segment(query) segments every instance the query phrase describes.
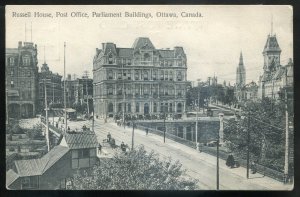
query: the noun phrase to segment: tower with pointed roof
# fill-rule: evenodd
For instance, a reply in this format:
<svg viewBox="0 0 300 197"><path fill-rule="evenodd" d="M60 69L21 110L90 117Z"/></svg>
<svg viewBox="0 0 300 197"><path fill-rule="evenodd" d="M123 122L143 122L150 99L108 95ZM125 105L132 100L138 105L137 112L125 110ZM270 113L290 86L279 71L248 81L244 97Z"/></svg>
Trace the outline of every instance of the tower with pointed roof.
<svg viewBox="0 0 300 197"><path fill-rule="evenodd" d="M243 61L243 56L241 51L240 55L239 62L236 72L236 85L240 87L241 87L245 86L246 78L246 73Z"/></svg>
<svg viewBox="0 0 300 197"><path fill-rule="evenodd" d="M259 79L258 98L263 99L261 98L268 97L275 99L279 97L279 93L281 89L282 88L287 85L286 80L285 78L290 77L285 75L286 71L289 67L288 65L284 66L282 66L280 60L281 50L278 43L277 38L275 34L273 34L273 20L271 23L271 32L268 36L262 53L264 58L263 73L260 77ZM292 77L293 79L293 76L289 76Z"/></svg>

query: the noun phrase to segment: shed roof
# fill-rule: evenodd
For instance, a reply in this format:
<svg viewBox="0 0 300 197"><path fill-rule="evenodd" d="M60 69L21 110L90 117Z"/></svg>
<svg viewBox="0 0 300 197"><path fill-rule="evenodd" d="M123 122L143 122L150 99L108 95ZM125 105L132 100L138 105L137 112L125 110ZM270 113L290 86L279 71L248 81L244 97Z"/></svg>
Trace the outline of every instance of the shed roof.
<svg viewBox="0 0 300 197"><path fill-rule="evenodd" d="M7 171L6 174L6 186L9 187L13 182L19 178L19 175L16 173L11 169Z"/></svg>
<svg viewBox="0 0 300 197"><path fill-rule="evenodd" d="M85 131L83 132L79 132L65 133L64 136L65 139L67 144L70 149L74 149L91 148L96 148L98 145L97 137L93 131Z"/></svg>
<svg viewBox="0 0 300 197"><path fill-rule="evenodd" d="M15 161L15 165L19 176L32 176L41 175L54 164L64 155L68 152L69 148L62 146L56 146L52 149L46 154L41 158L37 159L23 160L19 160Z"/></svg>

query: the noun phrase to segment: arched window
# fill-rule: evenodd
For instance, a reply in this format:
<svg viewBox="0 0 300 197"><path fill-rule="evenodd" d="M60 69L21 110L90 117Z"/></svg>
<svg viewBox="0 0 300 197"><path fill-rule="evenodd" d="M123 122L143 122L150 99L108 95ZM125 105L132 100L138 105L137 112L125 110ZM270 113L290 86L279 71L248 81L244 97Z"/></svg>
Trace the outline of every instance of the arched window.
<svg viewBox="0 0 300 197"><path fill-rule="evenodd" d="M128 112L131 112L131 105L132 104L128 103Z"/></svg>
<svg viewBox="0 0 300 197"><path fill-rule="evenodd" d="M121 112L122 110L122 103L119 103L118 106L118 112Z"/></svg>
<svg viewBox="0 0 300 197"><path fill-rule="evenodd" d="M108 60L109 64L113 64L113 58L112 54L110 54Z"/></svg>
<svg viewBox="0 0 300 197"><path fill-rule="evenodd" d="M157 103L154 103L153 112L157 112Z"/></svg>
<svg viewBox="0 0 300 197"><path fill-rule="evenodd" d="M170 71L169 76L169 80L172 81L173 81L173 71Z"/></svg>
<svg viewBox="0 0 300 197"><path fill-rule="evenodd" d="M144 61L150 61L150 55L147 53L145 53L144 56Z"/></svg>
<svg viewBox="0 0 300 197"><path fill-rule="evenodd" d="M140 111L139 108L139 103L136 103L136 112L138 113Z"/></svg>
<svg viewBox="0 0 300 197"><path fill-rule="evenodd" d="M164 71L162 69L160 72L160 80L164 80Z"/></svg>
<svg viewBox="0 0 300 197"><path fill-rule="evenodd" d="M177 76L177 81L182 81L182 75L181 71L178 71Z"/></svg>
<svg viewBox="0 0 300 197"><path fill-rule="evenodd" d="M109 103L108 108L108 112L113 112L113 104L111 103Z"/></svg>
<svg viewBox="0 0 300 197"><path fill-rule="evenodd" d="M165 78L163 79L168 80L168 71L165 71Z"/></svg>
<svg viewBox="0 0 300 197"><path fill-rule="evenodd" d="M182 105L183 104L179 103L177 105L177 112L182 112Z"/></svg>
<svg viewBox="0 0 300 197"><path fill-rule="evenodd" d="M108 95L113 95L113 88L110 84L108 87Z"/></svg>
<svg viewBox="0 0 300 197"><path fill-rule="evenodd" d="M169 112L173 112L173 107L171 102L169 105Z"/></svg>
<svg viewBox="0 0 300 197"><path fill-rule="evenodd" d="M120 69L118 72L118 79L122 79L122 71Z"/></svg>
<svg viewBox="0 0 300 197"><path fill-rule="evenodd" d="M139 71L137 69L135 72L135 80L139 80Z"/></svg>
<svg viewBox="0 0 300 197"><path fill-rule="evenodd" d="M157 76L157 71L155 70L153 70L152 75L152 79L155 80L156 80Z"/></svg>
<svg viewBox="0 0 300 197"><path fill-rule="evenodd" d="M144 73L144 80L148 80L148 71L145 70Z"/></svg>
<svg viewBox="0 0 300 197"><path fill-rule="evenodd" d="M110 70L108 72L108 79L113 79L113 72L114 71Z"/></svg>

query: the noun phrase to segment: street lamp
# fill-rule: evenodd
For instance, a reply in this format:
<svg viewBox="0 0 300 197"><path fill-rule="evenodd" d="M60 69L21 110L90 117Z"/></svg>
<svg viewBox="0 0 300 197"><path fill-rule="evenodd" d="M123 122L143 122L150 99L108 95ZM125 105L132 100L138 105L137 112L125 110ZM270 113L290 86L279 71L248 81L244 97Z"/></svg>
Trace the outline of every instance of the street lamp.
<svg viewBox="0 0 300 197"><path fill-rule="evenodd" d="M223 142L223 121L224 115L223 113L219 113L220 127L220 129L217 136L217 165L216 180L216 187L218 191L219 189L219 151L220 139L221 141L221 145Z"/></svg>
<svg viewBox="0 0 300 197"><path fill-rule="evenodd" d="M162 106L161 113L163 117L164 123L164 132L163 130L164 134L163 136L164 140L164 144L165 142L166 129L165 122L166 116L165 111L165 107L167 106Z"/></svg>

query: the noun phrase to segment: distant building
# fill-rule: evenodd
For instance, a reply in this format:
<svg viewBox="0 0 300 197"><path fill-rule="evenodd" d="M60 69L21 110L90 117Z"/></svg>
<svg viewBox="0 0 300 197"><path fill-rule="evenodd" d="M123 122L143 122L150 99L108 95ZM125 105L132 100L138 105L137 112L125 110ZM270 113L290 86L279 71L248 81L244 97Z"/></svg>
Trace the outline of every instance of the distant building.
<svg viewBox="0 0 300 197"><path fill-rule="evenodd" d="M38 75L38 70L37 63L38 65L37 54L37 46L30 42L24 42L23 46L21 40L18 44L18 48L6 48L6 87L7 95L8 115L9 117L18 118L22 117L25 118L34 117L36 113L37 109Z"/></svg>
<svg viewBox="0 0 300 197"><path fill-rule="evenodd" d="M48 66L45 61L41 68L41 72L38 73L39 77L39 101L38 101L40 108L40 110L44 110L45 106L45 87L46 85L47 93L47 97L48 107L50 103L53 104L63 104L63 93L61 83L62 76L56 73L55 74L50 71Z"/></svg>
<svg viewBox="0 0 300 197"><path fill-rule="evenodd" d="M67 181L78 169L89 168L95 165L98 161L96 149L98 145L97 138L93 131L86 131L84 132L68 133L64 134L60 141L58 146L56 146L42 157L38 159L20 160L15 161L13 168L6 172L6 186L10 189L38 189L42 190L57 189L65 189Z"/></svg>
<svg viewBox="0 0 300 197"><path fill-rule="evenodd" d="M246 71L244 65L242 53L241 51L240 55L239 62L238 66L236 70L236 77L235 92L235 96L237 100L238 101L242 101L244 98L245 91L244 93L244 87L246 84Z"/></svg>
<svg viewBox="0 0 300 197"><path fill-rule="evenodd" d="M66 80L66 99L67 107L71 107L75 104L79 104L77 103L83 104L87 102L87 97L89 100L89 105L91 105L92 107L93 101L93 79L85 77L73 79L71 79L71 75L68 75L67 79ZM62 81L62 89L64 85L64 81Z"/></svg>
<svg viewBox="0 0 300 197"><path fill-rule="evenodd" d="M288 86L293 86L293 63L291 58L286 66L282 66L280 63L280 58L281 50L277 41L276 35L269 34L263 52L264 60L263 73L261 77L260 75L259 81L258 98L262 98L267 97L277 99L279 96L279 92L283 87Z"/></svg>
<svg viewBox="0 0 300 197"><path fill-rule="evenodd" d="M128 115L146 116L157 115L164 113L170 116L175 116L180 117L186 113L186 92L188 83L186 80L187 62L186 55L182 47L174 47L174 49L156 49L148 37L141 37L136 39L131 48L119 48L113 43L102 43L102 49L96 49L96 54L93 61L94 93L94 103L95 113L104 117L113 117L117 115L121 115L123 112Z"/></svg>

